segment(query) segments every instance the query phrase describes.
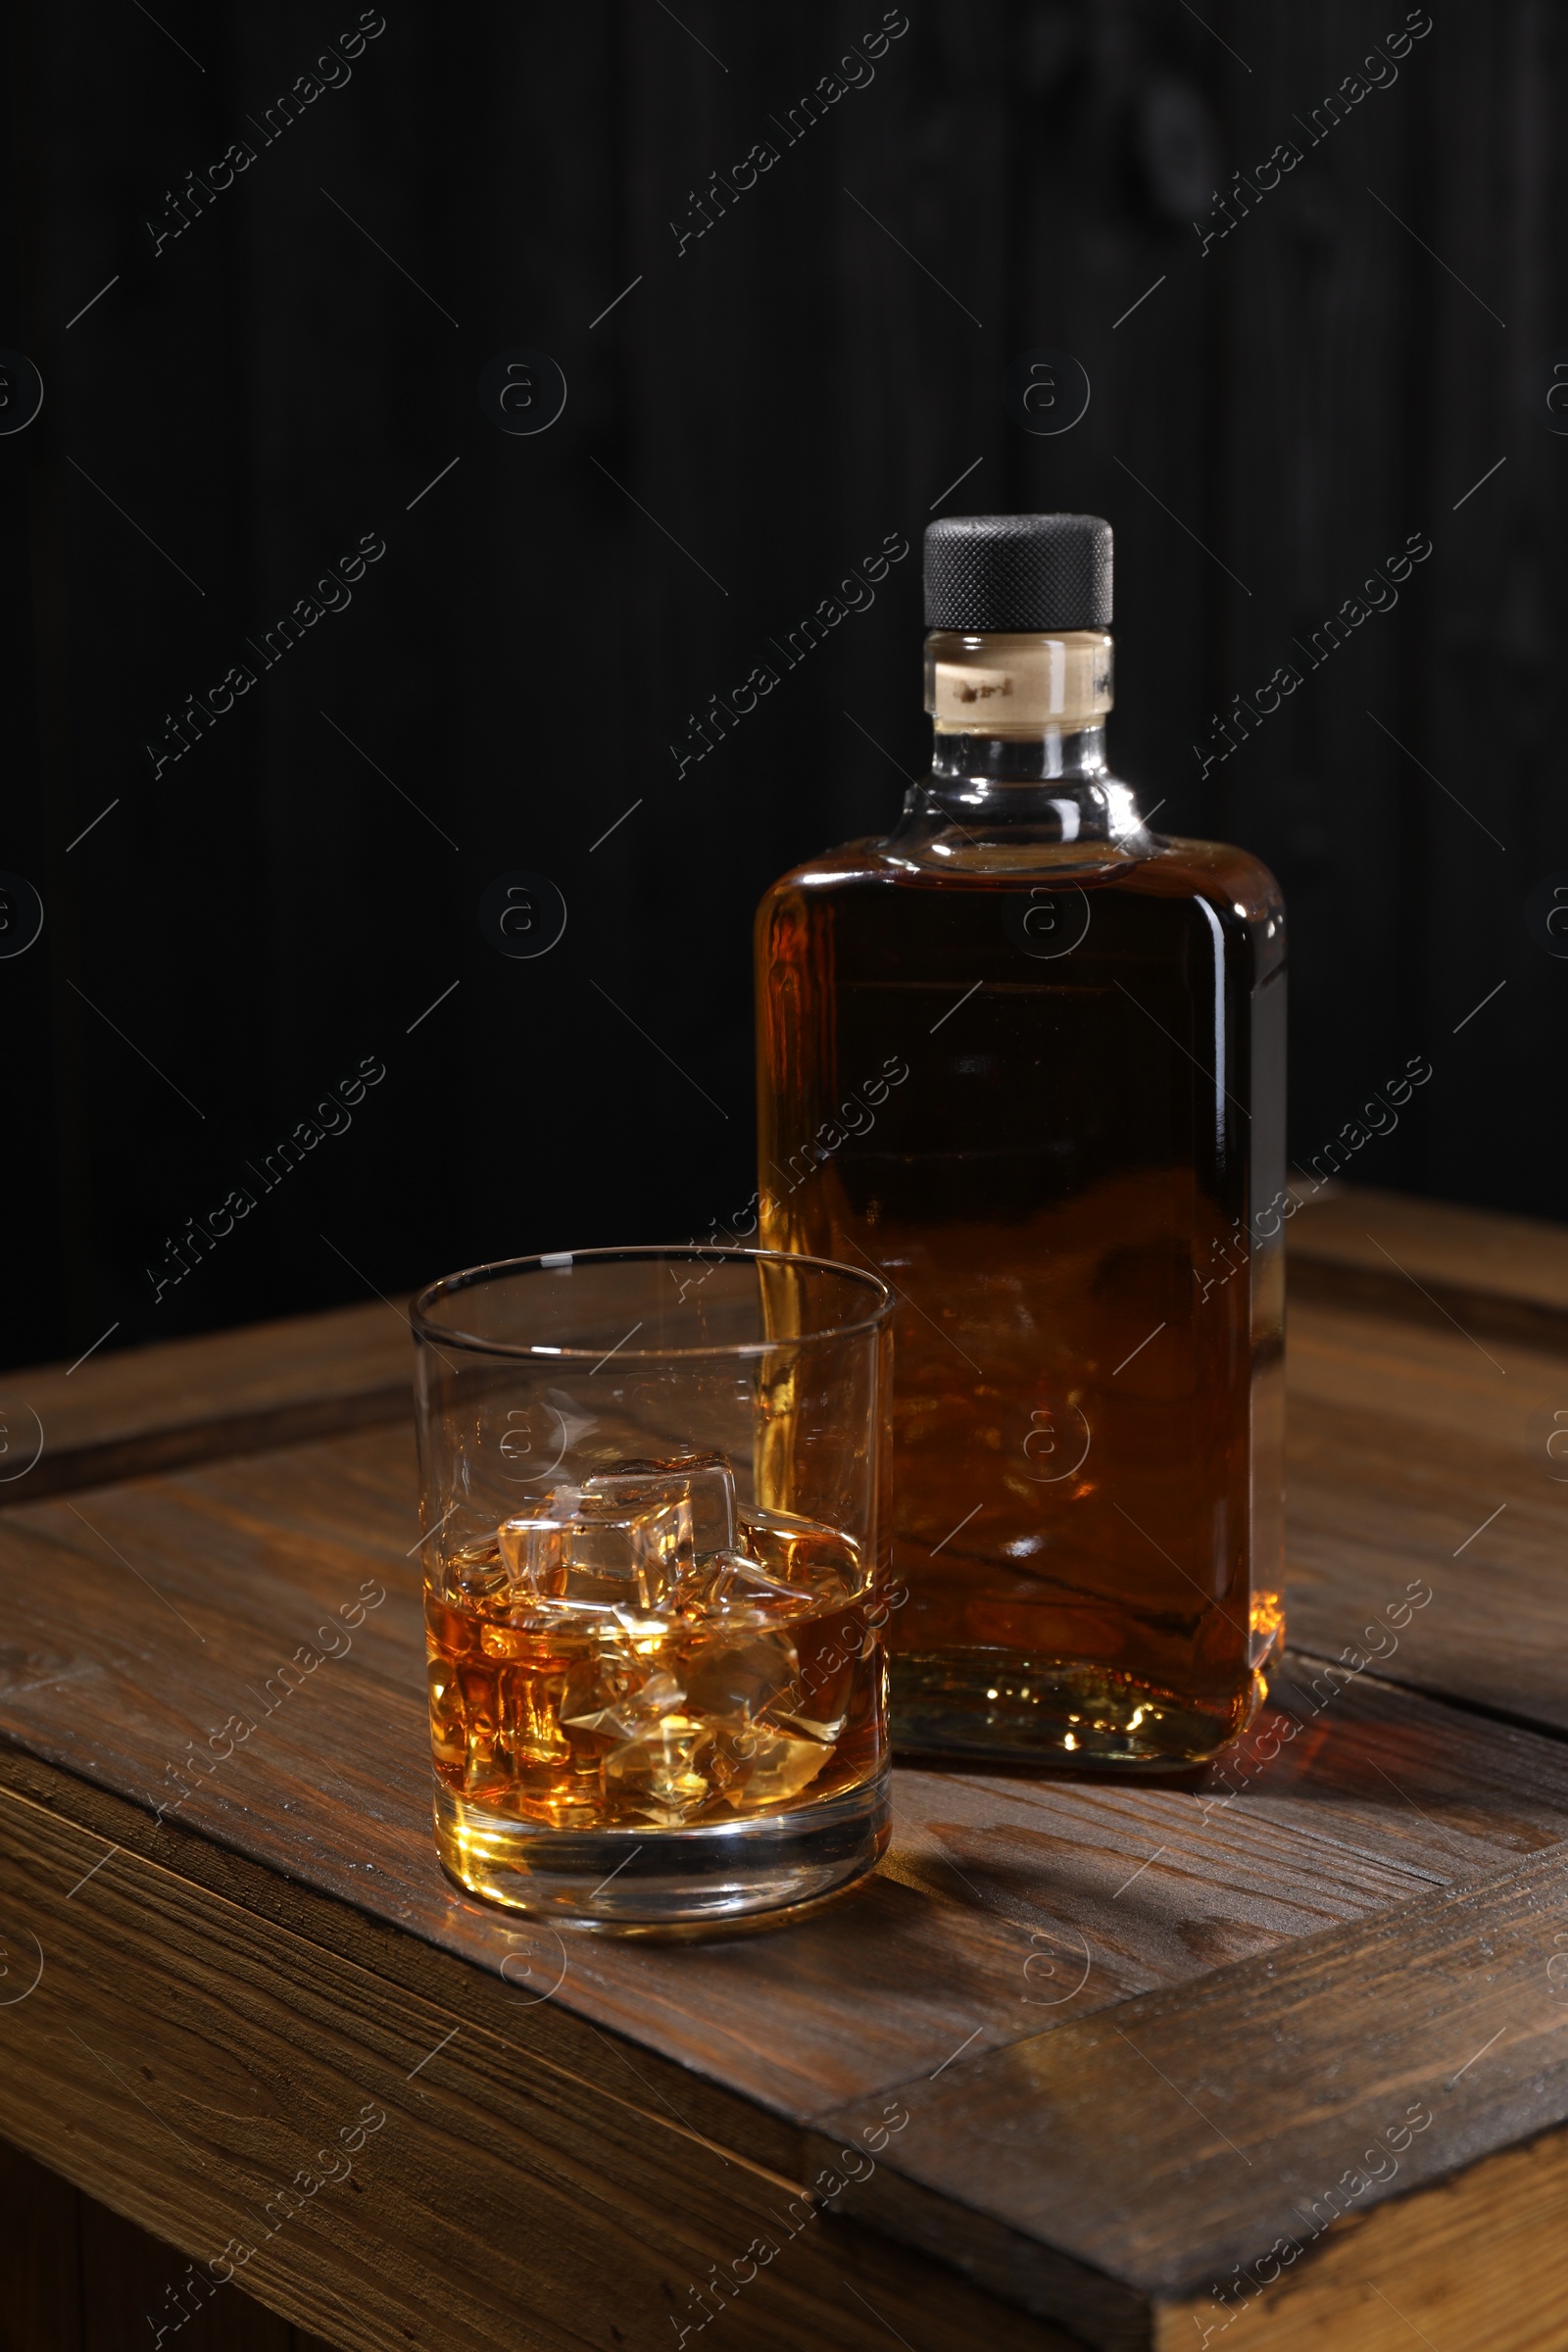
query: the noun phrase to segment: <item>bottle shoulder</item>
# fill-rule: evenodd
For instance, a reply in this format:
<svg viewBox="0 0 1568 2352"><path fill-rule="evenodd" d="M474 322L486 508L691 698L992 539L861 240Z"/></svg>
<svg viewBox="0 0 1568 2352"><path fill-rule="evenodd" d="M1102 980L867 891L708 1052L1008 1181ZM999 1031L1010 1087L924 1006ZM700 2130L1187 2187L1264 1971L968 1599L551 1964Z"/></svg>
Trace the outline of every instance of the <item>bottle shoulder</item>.
<svg viewBox="0 0 1568 2352"><path fill-rule="evenodd" d="M1180 908L1203 909L1202 928L1224 939L1226 957L1236 956L1254 989L1282 978L1286 959L1285 908L1277 881L1259 858L1233 845L1140 832L1134 846L1102 843L1061 845L1070 854L1057 859L1039 850L1000 870L988 863L915 864L891 853L886 841L858 840L798 865L769 887L758 910L756 935L760 969L782 968L829 953L842 967L890 956L900 962L920 955L919 940L947 941L955 916L966 926L987 901L995 905L1005 925L1005 902L1066 896L1089 913L1103 895L1118 903L1115 931L1096 936L1120 938L1130 953L1178 953Z"/></svg>
<svg viewBox="0 0 1568 2352"><path fill-rule="evenodd" d="M1133 844L1071 844L1031 847L1021 854L912 862L892 853L888 840L869 837L853 841L791 868L768 888L763 905L795 892L814 898L870 888L919 892L1000 892L1058 883L1067 888L1111 888L1164 898L1200 898L1250 922L1283 917L1283 897L1274 875L1258 858L1236 845L1144 832Z"/></svg>
<svg viewBox="0 0 1568 2352"><path fill-rule="evenodd" d="M1201 897L1218 906L1229 906L1237 915L1248 921L1284 920L1284 894L1270 869L1254 855L1234 845L1173 836L1157 838L1156 855L1149 860L1144 886L1163 894Z"/></svg>
<svg viewBox="0 0 1568 2352"><path fill-rule="evenodd" d="M771 898L792 890L818 890L874 879L893 870L889 860L880 854L883 844L872 836L850 842L798 864L774 880L764 897Z"/></svg>

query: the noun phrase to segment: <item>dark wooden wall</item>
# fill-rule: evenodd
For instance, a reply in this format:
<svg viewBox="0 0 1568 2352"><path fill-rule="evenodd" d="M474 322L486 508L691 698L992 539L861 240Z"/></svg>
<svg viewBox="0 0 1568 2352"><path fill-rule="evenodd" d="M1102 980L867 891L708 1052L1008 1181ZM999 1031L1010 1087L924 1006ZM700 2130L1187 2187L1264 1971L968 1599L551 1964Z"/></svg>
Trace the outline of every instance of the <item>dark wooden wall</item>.
<svg viewBox="0 0 1568 2352"><path fill-rule="evenodd" d="M1298 124L1406 19L1399 1L915 0L874 75L789 148L773 125L882 15L879 6L479 5L455 14L386 0L386 28L271 146L246 124L356 21L356 8L99 10L24 0L16 14L0 337L43 370L43 413L0 447L8 770L0 858L43 893L43 937L0 970L10 1125L10 1361L386 1291L486 1253L695 1233L746 1200L752 1145L748 917L763 883L798 856L885 823L923 753L917 552L724 743L678 780L668 744L889 531L917 540L932 512L1043 505L1101 511L1117 528L1120 706L1114 755L1169 827L1235 837L1277 867L1294 914L1293 1151L1310 1162L1385 1078L1424 1054L1434 1072L1394 1132L1356 1152L1357 1179L1546 1214L1561 1213L1563 963L1530 938L1525 901L1568 857L1560 762L1564 467L1533 364L1568 339L1561 145L1568 27L1546 0L1435 0L1430 32L1314 146ZM367 531L387 554L186 758L155 776L143 747ZM148 1270L367 1054L388 1073L353 1116L155 1307ZM1413 532L1433 554L1231 759L1200 772L1211 715L1255 688ZM566 936L540 961L504 960L475 920L484 886L516 867L553 878L568 905ZM1025 435L1002 408L1006 363L1043 345L1075 353L1094 386L1083 422L1055 439ZM517 345L554 355L570 396L547 434L505 436L479 411L479 369ZM241 136L258 161L155 258L145 220ZM680 253L668 222L761 137L784 148L772 171ZM1303 161L1204 253L1213 187L1294 137Z"/></svg>

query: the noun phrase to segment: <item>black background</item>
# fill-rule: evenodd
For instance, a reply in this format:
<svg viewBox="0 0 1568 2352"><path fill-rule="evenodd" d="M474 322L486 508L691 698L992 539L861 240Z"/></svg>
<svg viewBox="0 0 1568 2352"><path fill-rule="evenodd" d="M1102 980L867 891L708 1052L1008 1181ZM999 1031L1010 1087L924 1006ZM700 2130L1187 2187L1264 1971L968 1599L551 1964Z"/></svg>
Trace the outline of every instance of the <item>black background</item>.
<svg viewBox="0 0 1568 2352"><path fill-rule="evenodd" d="M1397 0L1190 9L1179 0L908 0L908 31L793 145L776 124L883 16L880 7L385 5L385 31L270 144L252 122L357 21L357 8L35 5L16 11L0 342L29 355L47 386L37 420L3 439L6 785L0 862L42 892L43 936L0 969L5 1047L9 1361L128 1342L395 1290L475 1258L604 1241L688 1239L744 1203L753 1180L750 916L762 886L797 858L887 823L928 742L920 708L918 533L934 513L1040 507L1098 511L1116 526L1118 690L1112 755L1168 829L1234 838L1280 873L1293 916L1292 1152L1308 1160L1411 1055L1435 1069L1395 1132L1357 1153L1355 1179L1548 1215L1561 1211L1564 964L1530 938L1524 902L1568 857L1561 787L1564 440L1548 432L1537 362L1568 340L1561 146L1568 24L1547 0L1433 0L1432 30L1314 146L1299 124L1406 16ZM891 532L912 555L710 756L678 777L668 745ZM1233 758L1199 775L1211 712L1254 688L1413 531L1434 555ZM150 1267L367 1055L387 1069L352 1116L155 1306ZM539 436L505 435L480 412L480 370L514 347L552 354L569 385L564 414ZM1075 354L1094 390L1072 432L1032 438L1003 411L1007 363L1043 346ZM568 923L547 956L508 960L480 935L480 895L516 868L556 882ZM368 532L387 553L270 670L245 650ZM152 773L165 717L245 660L259 682L183 759ZM1304 161L1204 254L1213 186L1290 137ZM239 138L257 160L156 253L146 222ZM764 138L779 162L682 251L693 196Z"/></svg>

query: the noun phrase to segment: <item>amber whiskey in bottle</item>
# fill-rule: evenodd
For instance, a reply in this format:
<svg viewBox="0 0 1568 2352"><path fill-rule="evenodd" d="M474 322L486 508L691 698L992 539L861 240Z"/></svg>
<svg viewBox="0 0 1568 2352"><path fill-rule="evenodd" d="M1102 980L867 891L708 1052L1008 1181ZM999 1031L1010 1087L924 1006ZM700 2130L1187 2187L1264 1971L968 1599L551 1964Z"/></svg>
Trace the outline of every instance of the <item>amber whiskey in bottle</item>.
<svg viewBox="0 0 1568 2352"><path fill-rule="evenodd" d="M1263 1695L1262 1668L1282 1637L1284 1061L1285 965L1282 900L1267 869L1240 849L1154 834L1105 761L1105 720L1111 705L1110 527L1092 515L949 517L926 533L926 706L934 720L934 762L887 838L858 842L786 874L765 896L757 921L761 1240L879 1271L896 1292L894 1573L889 1623L894 1738L906 1750L1133 1769L1199 1763L1242 1732Z"/></svg>

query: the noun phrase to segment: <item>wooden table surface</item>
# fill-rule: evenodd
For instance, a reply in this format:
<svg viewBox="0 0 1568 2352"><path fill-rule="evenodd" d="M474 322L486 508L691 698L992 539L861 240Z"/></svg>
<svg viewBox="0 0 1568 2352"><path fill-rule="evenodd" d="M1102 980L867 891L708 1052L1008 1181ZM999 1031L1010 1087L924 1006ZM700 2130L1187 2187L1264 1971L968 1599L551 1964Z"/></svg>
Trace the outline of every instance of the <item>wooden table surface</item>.
<svg viewBox="0 0 1568 2352"><path fill-rule="evenodd" d="M0 2135L293 2324L344 2347L674 2347L712 2327L737 2347L831 2348L1302 2346L1534 2352L1568 2346L1568 1233L1348 1190L1302 1209L1292 1225L1290 1655L1261 1722L1224 1764L1178 1784L901 1769L889 1859L839 1906L790 1928L689 1947L571 1939L463 1898L437 1870L429 1815L408 1327L388 1302L0 1379L15 1461L36 1415L43 1450L0 1497Z"/></svg>

